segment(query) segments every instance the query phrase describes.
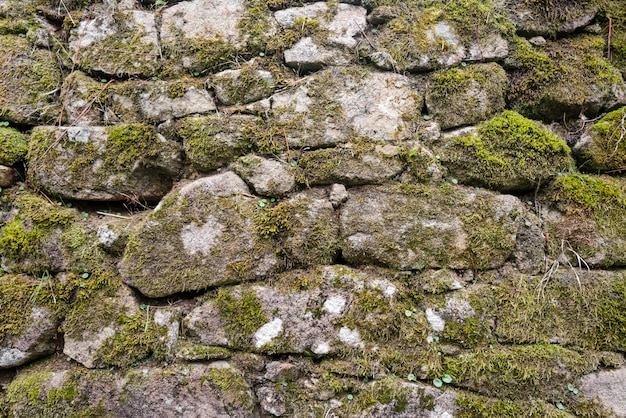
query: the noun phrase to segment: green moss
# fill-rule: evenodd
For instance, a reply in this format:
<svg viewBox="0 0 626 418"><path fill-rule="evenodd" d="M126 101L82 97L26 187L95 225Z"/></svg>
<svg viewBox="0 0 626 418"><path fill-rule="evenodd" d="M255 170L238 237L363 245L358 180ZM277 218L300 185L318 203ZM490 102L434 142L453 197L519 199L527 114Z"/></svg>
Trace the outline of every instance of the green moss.
<svg viewBox="0 0 626 418"><path fill-rule="evenodd" d="M505 92L509 83L506 73L499 65L492 63L487 64L479 64L437 71L430 77L431 89L426 96L426 105L430 114L435 117L443 130L458 126L474 124L486 119L503 110L505 106Z"/></svg>
<svg viewBox="0 0 626 418"><path fill-rule="evenodd" d="M544 184L559 173L568 171L573 164L568 147L564 141L539 124L527 119L513 111L505 111L500 115L481 125L476 133L454 139L452 148L440 150L442 164L450 169L450 176L456 176L463 182L507 192L534 190L538 184Z"/></svg>
<svg viewBox="0 0 626 418"><path fill-rule="evenodd" d="M592 211L603 212L617 209L622 210L626 205L626 197L623 190L608 177L599 177L587 175L571 175L558 177L554 182L552 186L553 199L557 202L570 203Z"/></svg>
<svg viewBox="0 0 626 418"><path fill-rule="evenodd" d="M106 132L108 139L108 164L122 170L130 170L139 158L154 158L158 156L160 151L155 129L151 126L144 124L127 124L107 127Z"/></svg>
<svg viewBox="0 0 626 418"><path fill-rule="evenodd" d="M602 110L596 102L598 94L612 95L613 86L623 82L620 74L603 56L606 45L602 37L590 35L580 35L576 37L550 42L541 50L532 46L526 41L519 39L514 40L510 57L507 62L516 70L510 74L512 81L508 98L511 108L528 117L552 121L578 117L581 111L596 114ZM594 85L594 89L590 90L589 85Z"/></svg>
<svg viewBox="0 0 626 418"><path fill-rule="evenodd" d="M179 74L181 70L179 66L182 60L189 61L185 66L185 70L195 76L205 75L227 69L232 67L237 60L237 55L240 51L231 43L219 37L211 39L203 38L186 38L182 34L178 34L175 41L165 44L163 50L166 60L161 75L167 77Z"/></svg>
<svg viewBox="0 0 626 418"><path fill-rule="evenodd" d="M40 273L48 270L52 271L54 265L58 264L51 260L51 253L45 249L49 247L50 236L54 231L66 228L76 219L76 211L59 207L35 195L25 194L19 196L14 202L14 206L19 210L15 218L0 230L0 249L12 267L23 272Z"/></svg>
<svg viewBox="0 0 626 418"><path fill-rule="evenodd" d="M12 166L25 157L28 151L28 146L27 137L15 129L0 127L0 164L8 166Z"/></svg>
<svg viewBox="0 0 626 418"><path fill-rule="evenodd" d="M593 125L589 132L591 139L589 146L581 150L579 157L581 170L605 172L608 171L619 171L626 170L626 107L610 112L599 121Z"/></svg>
<svg viewBox="0 0 626 418"><path fill-rule="evenodd" d="M407 388L402 386L402 382L399 378L389 377L387 378L373 382L367 386L355 396L353 401L349 405L349 409L355 409L360 412L375 405L393 405L393 411L400 414L406 410L408 399L411 395L411 391Z"/></svg>
<svg viewBox="0 0 626 418"><path fill-rule="evenodd" d="M182 139L186 155L195 167L204 171L210 171L227 164L239 156L249 151L249 143L250 137L247 131L257 124L258 120L254 118L239 119L234 117L206 116L207 117L185 118L177 124L177 133Z"/></svg>
<svg viewBox="0 0 626 418"><path fill-rule="evenodd" d="M598 307L599 325L598 339L600 340L602 347L608 347L618 350L624 350L626 347L626 277L623 276L620 280L615 281L612 286L612 290L600 303Z"/></svg>
<svg viewBox="0 0 626 418"><path fill-rule="evenodd" d="M461 355L457 357L445 357L444 362L444 369L453 379L459 385L496 398L507 397L514 399L523 399L529 396L556 397L564 396L567 392L566 381L574 381L580 376L593 370L598 365L599 357L588 352L583 355L556 345L538 345L503 347L496 346L492 348Z"/></svg>
<svg viewBox="0 0 626 418"><path fill-rule="evenodd" d="M275 237L290 230L290 221L293 209L292 205L287 202L280 202L279 204L273 207L263 208L254 219L256 226L256 233L263 238L267 239Z"/></svg>
<svg viewBox="0 0 626 418"><path fill-rule="evenodd" d="M223 347L211 346L184 344L177 350L177 357L190 361L220 360L232 357L233 352Z"/></svg>
<svg viewBox="0 0 626 418"><path fill-rule="evenodd" d="M516 401L491 399L475 395L463 393L458 396L455 400L456 405L461 409L457 416L460 418L471 418L475 417L494 418L516 418L521 416L538 418L547 417L554 418L561 417L565 418L569 415L542 401L537 400L527 401Z"/></svg>
<svg viewBox="0 0 626 418"><path fill-rule="evenodd" d="M251 335L258 329L269 321L267 316L263 310L261 303L252 289L248 290L243 290L239 296L237 296L225 289L219 289L215 302L220 312L222 320L225 324L226 329L234 342L235 346L246 345L250 342Z"/></svg>
<svg viewBox="0 0 626 418"><path fill-rule="evenodd" d="M165 327L160 327L154 323L153 316L147 311L145 314L139 313L129 316L125 314L119 315L116 319L117 325L122 327L112 337L108 338L96 354L99 363L109 365L125 368L133 365L142 360L149 358L158 359L164 355L165 347L165 341L164 337L167 331Z"/></svg>
<svg viewBox="0 0 626 418"><path fill-rule="evenodd" d="M0 65L0 119L19 124L47 124L58 118L60 111L60 104L55 101L55 93L61 83L61 71L53 52L33 48L26 39L11 35L0 35L0 48L5 56Z"/></svg>
<svg viewBox="0 0 626 418"><path fill-rule="evenodd" d="M62 416L70 416L80 418L92 418L106 416L106 412L101 407L91 407L80 394L73 377L66 378L61 386L50 389L48 383L56 377L51 372L32 370L28 370L19 374L7 387L6 398L9 411L19 411L19 416L26 415L36 418L44 418Z"/></svg>
<svg viewBox="0 0 626 418"><path fill-rule="evenodd" d="M243 409L249 412L255 411L256 403L250 387L243 377L242 373L230 367L220 368L215 367L209 370L207 381L213 384L220 392L220 397L224 402L227 410L231 408Z"/></svg>

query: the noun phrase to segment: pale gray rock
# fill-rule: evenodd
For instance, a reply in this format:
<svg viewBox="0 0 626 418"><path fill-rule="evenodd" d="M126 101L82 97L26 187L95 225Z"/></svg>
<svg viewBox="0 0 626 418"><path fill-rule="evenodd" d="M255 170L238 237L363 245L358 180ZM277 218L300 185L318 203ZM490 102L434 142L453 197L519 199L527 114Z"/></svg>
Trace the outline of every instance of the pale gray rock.
<svg viewBox="0 0 626 418"><path fill-rule="evenodd" d="M66 330L64 337L63 353L70 358L88 368L96 368L108 366L102 359L103 354L101 350L108 340L123 330L124 325L117 320L120 315L131 316L141 314L138 303L129 288L125 286L121 286L115 295L101 298L97 301L100 305L106 307L106 314L101 317L84 320L73 318L74 314L70 313L70 320L78 322L79 328ZM92 320L96 323L87 323Z"/></svg>
<svg viewBox="0 0 626 418"><path fill-rule="evenodd" d="M259 235L257 223L259 207L243 180L232 172L221 174L197 180L171 192L162 201L144 220L131 235L119 268L124 281L149 297L162 297L186 291L202 290L208 287L262 278L276 272L280 267L273 241Z"/></svg>
<svg viewBox="0 0 626 418"><path fill-rule="evenodd" d="M254 190L258 194L264 196L280 197L288 193L294 188L295 182L295 178L291 166L282 162L252 155L248 155L240 158L237 162L234 168L235 172L243 178Z"/></svg>
<svg viewBox="0 0 626 418"><path fill-rule="evenodd" d="M499 195L485 191L448 186L443 188L430 186L417 186L415 190L385 187L365 187L350 189L350 198L342 209L340 220L343 242L342 246L344 258L353 263L376 263L402 270L420 270L426 268L483 269L498 268L510 256L515 247L517 230L522 216L523 205L513 196Z"/></svg>
<svg viewBox="0 0 626 418"><path fill-rule="evenodd" d="M76 59L75 64L81 69L88 72L93 71L116 77L125 76L152 76L157 72L161 55L160 45L155 16L150 12L139 10L117 10L105 7L97 7L95 11L95 17L87 16L72 30L69 42L69 50Z"/></svg>
<svg viewBox="0 0 626 418"><path fill-rule="evenodd" d="M210 82L215 94L217 100L221 103L228 106L238 104L244 104L254 102L270 96L273 92L275 87L275 80L273 74L269 71L255 68L253 64L248 64L239 69L226 70L216 74L210 78Z"/></svg>
<svg viewBox="0 0 626 418"><path fill-rule="evenodd" d="M616 370L605 370L583 376L580 380L579 387L581 395L591 400L597 401L606 408L614 412L618 416L626 416L626 400L623 395L626 393L626 368L623 367Z"/></svg>
<svg viewBox="0 0 626 418"><path fill-rule="evenodd" d="M168 418L180 417L197 418L259 418L259 413L256 408L254 393L246 382L242 371L223 362L215 362L208 364L187 364L183 366L163 367L146 367L118 370L61 370L50 368L45 373L34 371L24 371L13 381L16 386L32 380L38 382L34 388L45 397L72 388L77 397L70 399L60 397L54 404L55 410L61 411L68 416L75 416L88 412L98 416L106 416L148 418L156 416ZM28 394L23 391L18 391L17 396L7 405L10 416L24 416L28 413L43 417L50 409L44 403L28 404ZM228 388L224 386L225 381L234 386ZM15 391L16 387L10 386L9 390Z"/></svg>
<svg viewBox="0 0 626 418"><path fill-rule="evenodd" d="M333 184L330 189L329 200L335 209L339 207L348 200L349 196L345 186L342 184Z"/></svg>
<svg viewBox="0 0 626 418"><path fill-rule="evenodd" d="M347 65L350 61L348 56L335 48L331 48L318 44L310 37L306 37L299 40L295 45L284 52L285 65L295 69L299 72L308 72L317 70L329 66L336 66Z"/></svg>
<svg viewBox="0 0 626 418"><path fill-rule="evenodd" d="M268 99L248 106L251 111L268 113L279 134L286 135L290 147L317 147L333 145L346 141L351 133L361 135L377 141L391 142L408 138L415 130L415 116L421 112L423 98L414 79L399 74L374 72L362 67L347 67L343 68L329 68L305 78L295 86L289 89L275 94Z"/></svg>
<svg viewBox="0 0 626 418"><path fill-rule="evenodd" d="M273 382L290 381L294 380L297 376L297 368L293 364L286 362L274 361L266 364L266 372L263 378Z"/></svg>
<svg viewBox="0 0 626 418"><path fill-rule="evenodd" d="M328 35L322 40L318 36L301 38L294 46L286 50L284 54L285 62L287 66L303 71L312 71L331 65L345 65L351 61L351 56L349 52L340 48L354 48L358 42L354 37L366 27L366 10L362 7L339 3L332 11L325 2L317 2L308 5L276 11L274 15L277 22L283 28L293 28L296 23L304 19L319 22L320 29Z"/></svg>
<svg viewBox="0 0 626 418"><path fill-rule="evenodd" d="M284 415L287 411L284 397L280 393L275 390L273 385L264 385L255 389L255 392L261 407L264 412L278 417Z"/></svg>
<svg viewBox="0 0 626 418"><path fill-rule="evenodd" d="M193 38L220 39L236 45L241 45L243 40L237 25L239 21L244 15L244 2L240 0L195 0L181 2L163 10L162 18L161 41L166 45L174 46L180 34L184 38L188 39Z"/></svg>
<svg viewBox="0 0 626 418"><path fill-rule="evenodd" d="M543 5L531 2L523 3L512 0L507 0L502 10L513 22L518 33L524 36L540 36L554 38L558 35L564 35L573 33L578 30L583 28L592 22L598 13L598 6L593 3L578 1L574 1L566 3Z"/></svg>
<svg viewBox="0 0 626 418"><path fill-rule="evenodd" d="M33 183L50 193L70 199L105 201L136 200L140 202L159 199L170 190L173 180L181 167L181 149L178 143L166 139L155 131L153 127L142 124L130 124L107 127L49 127L43 126L35 128L30 141L31 152L29 170L29 177Z"/></svg>
<svg viewBox="0 0 626 418"><path fill-rule="evenodd" d="M17 336L6 338L0 341L0 369L16 367L22 365L49 354L53 353L56 347L56 341L54 340L60 321L56 314L48 308L41 306L35 306L23 314L29 315L28 328Z"/></svg>
<svg viewBox="0 0 626 418"><path fill-rule="evenodd" d="M63 101L63 106L68 122L74 126L80 126L103 125L103 113L99 106L99 98L94 92L106 92L106 85L93 79L80 71L73 71L64 81L61 92L61 96L68 99Z"/></svg>

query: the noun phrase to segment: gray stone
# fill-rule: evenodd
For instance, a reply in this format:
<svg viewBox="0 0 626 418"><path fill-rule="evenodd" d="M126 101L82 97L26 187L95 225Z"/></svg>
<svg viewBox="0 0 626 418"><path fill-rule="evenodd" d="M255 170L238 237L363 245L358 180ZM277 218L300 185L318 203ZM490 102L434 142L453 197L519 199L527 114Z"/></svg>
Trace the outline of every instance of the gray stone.
<svg viewBox="0 0 626 418"><path fill-rule="evenodd" d="M32 48L27 39L14 35L0 35L0 47L5 52L5 56L0 62L0 109L2 109L2 120L16 124L33 125L53 123L57 121L61 112L61 107L54 97L62 81L60 65L53 52L45 49Z"/></svg>
<svg viewBox="0 0 626 418"><path fill-rule="evenodd" d="M34 306L24 313L29 315L29 324L24 331L18 335L0 340L0 369L17 367L54 352L56 347L56 342L54 338L56 335L58 326L60 322L56 314L48 308L41 306Z"/></svg>
<svg viewBox="0 0 626 418"><path fill-rule="evenodd" d="M145 367L119 370L61 370L50 367L45 373L32 370L23 371L7 389L16 395L8 405L8 411L13 416L23 416L28 413L38 416L47 415L51 409L42 402L33 405L28 402L28 393L19 389L28 382L38 382L29 386L45 397L72 388L75 398L60 397L54 404L54 410L65 416L74 416L87 413L99 416L131 416L139 418L147 418L157 416L172 418L182 416L192 418L212 417L217 418L258 418L259 414L256 407L254 393L244 379L244 373L224 362L207 364L190 364L172 367Z"/></svg>
<svg viewBox="0 0 626 418"><path fill-rule="evenodd" d="M623 395L626 393L626 368L620 368L616 370L605 370L583 376L579 382L579 387L581 395L591 400L597 401L606 408L616 414L616 416L626 416L626 400Z"/></svg>
<svg viewBox="0 0 626 418"><path fill-rule="evenodd" d="M376 263L402 270L433 268L472 269L487 269L500 267L515 248L517 230L524 210L523 205L514 196L498 195L485 191L446 186L447 192L442 188L430 186L417 186L415 190L385 187L365 187L350 189L350 198L342 209L340 220L343 242L343 257L351 263Z"/></svg>
<svg viewBox="0 0 626 418"><path fill-rule="evenodd" d="M155 17L151 12L136 10L116 10L105 7L100 7L95 10L95 17L90 16L85 18L72 30L69 42L69 50L76 61L75 64L81 69L87 72L93 71L116 77L125 76L140 76L147 77L155 75L159 67L159 61L161 54L159 47L159 39Z"/></svg>
<svg viewBox="0 0 626 418"><path fill-rule="evenodd" d="M335 209L339 207L348 200L349 196L345 186L342 184L333 184L330 189L329 200Z"/></svg>
<svg viewBox="0 0 626 418"><path fill-rule="evenodd" d="M264 385L256 388L255 392L263 411L274 416L283 416L287 411L284 397L274 389L273 385Z"/></svg>
<svg viewBox="0 0 626 418"><path fill-rule="evenodd" d="M235 172L243 178L254 190L258 195L278 197L283 196L288 193L294 188L295 182L293 171L290 165L277 161L251 155L239 158L234 168Z"/></svg>
<svg viewBox="0 0 626 418"><path fill-rule="evenodd" d="M540 36L554 38L558 35L570 34L586 26L592 22L598 11L598 6L592 3L580 1L575 1L564 3L544 5L540 5L535 3L522 3L512 0L506 0L506 6L502 10L513 22L518 33L525 36Z"/></svg>
<svg viewBox="0 0 626 418"><path fill-rule="evenodd" d="M285 65L295 69L299 72L306 72L318 70L328 66L336 66L347 65L350 61L348 56L333 48L329 48L318 44L310 37L306 37L299 40L295 45L284 52Z"/></svg>
<svg viewBox="0 0 626 418"><path fill-rule="evenodd" d="M275 80L273 74L269 71L261 69L255 68L253 64L244 65L241 69L226 70L216 74L210 79L217 99L221 103L228 106L238 104L244 104L254 102L270 96L273 92L275 87Z"/></svg>
<svg viewBox="0 0 626 418"><path fill-rule="evenodd" d="M261 278L276 272L280 265L272 240L264 238L259 234L255 220L261 210L242 179L230 171L222 174L197 180L169 193L131 235L119 268L124 281L150 297L162 297L182 292L199 290L214 286Z"/></svg>
<svg viewBox="0 0 626 418"><path fill-rule="evenodd" d="M33 183L50 193L70 199L105 201L125 200L132 201L156 200L163 196L170 190L173 179L181 168L181 152L179 144L166 139L155 131L153 127L142 124L129 124L106 127L36 127L31 135L29 177Z"/></svg>

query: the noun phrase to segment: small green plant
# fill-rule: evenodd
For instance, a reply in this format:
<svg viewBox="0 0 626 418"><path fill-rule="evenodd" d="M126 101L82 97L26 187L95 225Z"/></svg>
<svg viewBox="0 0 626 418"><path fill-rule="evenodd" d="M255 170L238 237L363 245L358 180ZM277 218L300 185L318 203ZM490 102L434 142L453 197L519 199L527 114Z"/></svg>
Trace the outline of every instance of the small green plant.
<svg viewBox="0 0 626 418"><path fill-rule="evenodd" d="M410 381L416 382L417 380L416 376L412 373L411 373L407 376L407 380Z"/></svg>
<svg viewBox="0 0 626 418"><path fill-rule="evenodd" d="M568 390L574 394L575 395L576 395L580 392L579 391L574 385L570 383L570 384L567 385Z"/></svg>
<svg viewBox="0 0 626 418"><path fill-rule="evenodd" d="M0 127L7 127L9 126L9 122L7 121L0 121Z"/></svg>

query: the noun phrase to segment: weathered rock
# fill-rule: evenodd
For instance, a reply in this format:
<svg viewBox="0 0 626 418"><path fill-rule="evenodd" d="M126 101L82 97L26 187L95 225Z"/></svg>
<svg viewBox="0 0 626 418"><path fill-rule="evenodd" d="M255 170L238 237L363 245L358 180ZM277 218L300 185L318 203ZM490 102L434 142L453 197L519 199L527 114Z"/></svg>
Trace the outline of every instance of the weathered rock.
<svg viewBox="0 0 626 418"><path fill-rule="evenodd" d="M573 149L579 163L581 170L592 172L620 172L626 169L626 106L609 113L599 121L588 127L573 147Z"/></svg>
<svg viewBox="0 0 626 418"><path fill-rule="evenodd" d="M15 129L11 128L0 127L0 165L11 166L15 164L19 161L25 158L28 151L28 137Z"/></svg>
<svg viewBox="0 0 626 418"><path fill-rule="evenodd" d="M101 224L97 230L97 243L107 252L118 255L122 253L126 245L128 239L130 223L127 221L119 222L115 221Z"/></svg>
<svg viewBox="0 0 626 418"><path fill-rule="evenodd" d="M480 126L476 130L463 136L463 131L442 136L439 141L440 145L432 148L440 157L441 164L447 168L450 176L458 179L461 183L485 187L503 192L519 192L535 190L559 174L567 172L573 165L569 147L563 140L549 131L541 124L531 121L512 111L506 111Z"/></svg>
<svg viewBox="0 0 626 418"><path fill-rule="evenodd" d="M498 64L491 63L489 64L479 64L451 69L441 70L429 76L429 86L425 98L425 103L430 115L435 117L442 130L465 125L475 124L492 116L504 110L505 104L505 93L509 83L506 73Z"/></svg>
<svg viewBox="0 0 626 418"><path fill-rule="evenodd" d="M165 311L157 311L158 313L143 311L130 290L123 285L110 295L105 292L94 293L89 300L75 306L68 314L63 326L65 334L64 354L88 368L97 368L113 366L127 367L156 353L161 356L174 345L172 339L178 336L168 336L171 317L166 318Z"/></svg>
<svg viewBox="0 0 626 418"><path fill-rule="evenodd" d="M284 397L274 389L273 385L266 385L258 387L255 391L256 395L259 400L260 405L264 412L276 416L283 416L287 411Z"/></svg>
<svg viewBox="0 0 626 418"><path fill-rule="evenodd" d="M355 36L366 27L366 8L340 3L332 7L323 2L317 2L308 5L280 10L273 14L277 22L283 29L292 29L299 30L298 26L313 28L313 36L304 37L284 52L285 62L287 66L303 71L317 70L329 65L345 65L352 61L352 55L347 48L353 48L357 43Z"/></svg>
<svg viewBox="0 0 626 418"><path fill-rule="evenodd" d="M372 72L361 68L350 67L346 68L334 68L322 71L306 78L293 89L274 94L271 98L249 106L250 110L269 113L269 126L257 133L252 139L262 152L281 150L285 148L285 141L291 147L317 147L333 145L350 140L352 134L362 135L371 139L388 142L409 137L414 130L415 116L421 112L423 98L417 91L413 80L405 76L394 74Z"/></svg>
<svg viewBox="0 0 626 418"><path fill-rule="evenodd" d="M303 157L298 161L298 166L301 170L302 182L308 185L324 185L339 183L346 185L381 184L398 175L404 168L399 156L399 148L391 145L383 146L365 142L356 144L350 143L333 148L326 148L304 153Z"/></svg>
<svg viewBox="0 0 626 418"><path fill-rule="evenodd" d="M13 168L0 165L0 187L10 187L15 181L15 172Z"/></svg>
<svg viewBox="0 0 626 418"><path fill-rule="evenodd" d="M369 273L354 270L341 266L329 266L305 271L294 271L277 276L273 285L242 285L228 289L221 289L215 298L210 299L192 311L185 321L185 326L205 345L223 345L239 349L247 349L267 353L306 353L311 352L317 356L325 356L350 347L362 348L367 344L359 332L359 328L366 325L354 323L353 328L343 324L361 311L353 305L362 293L366 297L375 297L378 302L386 307L395 306L398 289L393 283L377 272ZM352 313L353 306L357 313Z"/></svg>
<svg viewBox="0 0 626 418"><path fill-rule="evenodd" d="M507 0L506 5L502 10L511 19L515 26L517 32L523 36L542 36L554 38L558 35L570 34L591 23L594 19L598 11L598 5L584 1L577 0L568 2L559 2L547 4L541 4L534 2L523 2Z"/></svg>
<svg viewBox="0 0 626 418"><path fill-rule="evenodd" d="M95 16L91 15L87 16L72 30L69 43L69 49L77 67L86 72L98 72L112 77L133 76L149 77L156 75L160 67L161 52L155 17L152 13L140 10L116 10L106 7L100 7L94 10Z"/></svg>
<svg viewBox="0 0 626 418"><path fill-rule="evenodd" d="M626 402L622 396L626 391L626 369L620 368L616 370L609 370L596 372L582 377L579 384L581 395L592 400L598 401L605 407L613 412L617 416L626 416Z"/></svg>
<svg viewBox="0 0 626 418"><path fill-rule="evenodd" d="M167 195L156 209L147 216L138 229L131 234L122 260L119 267L124 281L150 297L160 297L186 291L202 290L208 287L264 277L277 271L279 263L273 242L259 235L256 219L260 208L249 196L249 189L241 179L232 172L222 174L197 180Z"/></svg>
<svg viewBox="0 0 626 418"><path fill-rule="evenodd" d="M244 104L254 102L270 96L273 92L275 87L275 80L273 74L269 71L258 68L255 68L254 64L246 64L240 69L226 70L216 74L210 79L217 99L221 103L228 106L238 104Z"/></svg>
<svg viewBox="0 0 626 418"><path fill-rule="evenodd" d="M280 197L288 193L294 188L295 182L293 171L290 165L274 160L267 159L256 156L251 155L240 158L234 168L235 172L245 180L254 190L258 194L264 196Z"/></svg>
<svg viewBox="0 0 626 418"><path fill-rule="evenodd" d="M626 201L625 187L622 180L605 176L571 174L556 178L542 197L541 202L548 207L542 213L544 228L548 237L548 250L551 256L565 263L571 263L575 266L582 268L586 266L599 267L616 267L626 265L626 240L622 232L626 225L625 211Z"/></svg>
<svg viewBox="0 0 626 418"><path fill-rule="evenodd" d="M78 126L102 125L107 112L104 106L105 102L103 93L107 90L108 85L97 81L81 71L74 71L65 78L61 91L61 96L67 98L63 103L63 107L66 114L68 123Z"/></svg>
<svg viewBox="0 0 626 418"><path fill-rule="evenodd" d="M4 270L18 273L23 272L39 274L43 272L56 272L65 270L71 261L76 261L75 269L84 264L77 261L73 253L76 248L71 248L68 238L70 230L79 237L85 232L74 223L80 217L76 211L70 209L59 207L38 196L30 194L24 194L13 202L15 210L10 213L0 232L0 264Z"/></svg>
<svg viewBox="0 0 626 418"><path fill-rule="evenodd" d="M181 2L165 9L161 16L161 30L160 37L164 51L171 62L170 67L166 72L180 73L179 66L188 71L200 72L207 69L211 71L227 65L234 59L238 50L243 47L247 37L240 31L238 23L245 15L244 0L194 0Z"/></svg>
<svg viewBox="0 0 626 418"><path fill-rule="evenodd" d="M361 54L368 56L377 67L388 70L421 72L456 66L462 62L478 62L491 61L504 58L508 53L508 44L500 33L500 29L494 20L486 17L496 13L490 6L478 9L474 5L464 2L457 2L451 7L444 8L443 13L413 5L392 7L384 12L386 17L380 27L368 30L367 35L369 42L361 44L360 49ZM478 38L475 33L471 34L466 28L468 24L481 32Z"/></svg>
<svg viewBox="0 0 626 418"><path fill-rule="evenodd" d="M236 115L226 116L217 114L203 117L191 117L180 120L176 125L176 135L182 138L185 154L194 167L201 171L210 171L226 165L248 151L253 139L251 134L262 128L263 123L260 118L248 115Z"/></svg>
<svg viewBox="0 0 626 418"><path fill-rule="evenodd" d="M170 190L173 179L181 168L180 147L177 143L167 140L152 127L144 124L123 124L107 127L37 127L31 136L29 175L35 185L51 193L70 199L93 200L156 200L163 196Z"/></svg>
<svg viewBox="0 0 626 418"><path fill-rule="evenodd" d="M350 199L342 208L340 222L343 239L342 252L344 258L351 263L376 263L402 270L449 267L455 269L482 269L497 268L510 256L515 247L517 231L524 212L523 205L514 196L496 195L482 190L473 190L445 185L440 187L399 185L395 187L366 187L350 189Z"/></svg>
<svg viewBox="0 0 626 418"><path fill-rule="evenodd" d="M42 304L37 296L37 292L49 292L48 283L40 282L31 277L7 275L0 277L0 304L5 308L0 325L0 369L11 368L19 366L54 352L56 345L55 339L60 321L59 315L47 304ZM46 286L43 291L41 287Z"/></svg>
<svg viewBox="0 0 626 418"><path fill-rule="evenodd" d="M557 121L584 116L593 117L603 111L613 109L626 103L626 87L619 71L604 58L605 42L603 38L595 35L585 34L546 43L546 47L534 47L522 38L514 39L512 52L505 61L505 66L513 70L509 74L511 81L508 99L511 108L527 117L547 121Z"/></svg>
<svg viewBox="0 0 626 418"><path fill-rule="evenodd" d="M46 124L58 120L61 109L55 99L61 80L61 69L52 51L35 48L25 39L16 35L0 35L0 47L4 55L0 65L0 107L3 120L18 124Z"/></svg>
<svg viewBox="0 0 626 418"><path fill-rule="evenodd" d="M122 372L102 370L86 372L78 369L60 370L28 370L18 376L7 388L9 412L14 416L41 416L46 415L71 416L88 413L97 416L132 416L140 418L152 417L156 414L162 417L172 417L183 416L193 418L209 417L224 418L254 418L259 416L251 388L244 379L242 372L226 363L212 363L207 365L189 365L165 368L146 367Z"/></svg>

